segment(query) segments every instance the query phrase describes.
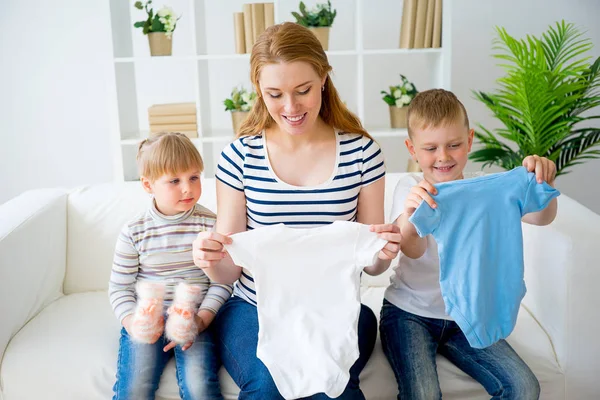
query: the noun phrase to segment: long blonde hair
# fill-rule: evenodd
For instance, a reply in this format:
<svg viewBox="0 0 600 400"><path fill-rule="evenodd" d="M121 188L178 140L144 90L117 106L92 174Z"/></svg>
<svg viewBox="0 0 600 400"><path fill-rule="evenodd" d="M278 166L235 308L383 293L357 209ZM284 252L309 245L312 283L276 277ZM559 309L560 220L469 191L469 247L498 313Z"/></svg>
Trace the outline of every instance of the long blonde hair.
<svg viewBox="0 0 600 400"><path fill-rule="evenodd" d="M338 93L329 76L332 68L320 43L316 37L309 29L292 22L286 22L268 28L257 39L252 49L250 60L251 67L250 76L253 85L258 96L256 102L242 125L236 137L255 135L270 127L275 123L268 111L261 93L259 83L260 72L265 65L283 62L303 61L309 63L320 77L327 76L322 94L322 102L319 114L325 123L344 132L360 134L371 138L356 115L351 112L341 100Z"/></svg>

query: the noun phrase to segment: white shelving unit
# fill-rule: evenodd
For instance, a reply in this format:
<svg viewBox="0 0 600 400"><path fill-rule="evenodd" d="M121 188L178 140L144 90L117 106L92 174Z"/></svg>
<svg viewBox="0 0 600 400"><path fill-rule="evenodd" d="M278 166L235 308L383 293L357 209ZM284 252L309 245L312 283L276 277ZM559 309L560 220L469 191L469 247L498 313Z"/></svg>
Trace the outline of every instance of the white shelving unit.
<svg viewBox="0 0 600 400"><path fill-rule="evenodd" d="M133 22L144 19L145 13L133 7L134 0L110 0L114 60L114 161L117 179L126 181L138 179L135 158L139 142L148 135L147 109L151 104L194 101L197 106L198 138L192 139L204 158L206 167L205 176L213 176L220 151L233 137L230 114L224 111L223 100L229 96L232 88L241 84L251 89L249 77L249 54L235 54L234 39L233 12L241 12L245 0L171 0L167 3L181 17L173 36L173 55L169 57L150 57L147 40L140 29L133 28ZM380 92L399 82L399 74L405 75L421 90L436 87L450 89L450 26L451 0L443 0L442 48L426 49L398 49L402 8L402 0L333 0L332 5L338 13L330 34L328 57L333 67L332 78L342 98L353 112L357 114L371 135L377 139L385 154L388 171L404 171L408 157L404 144L407 130L390 128L388 106L382 101ZM297 11L299 0L273 0L275 7L275 22L294 21L291 11ZM307 0L307 6L312 7L320 0Z"/></svg>

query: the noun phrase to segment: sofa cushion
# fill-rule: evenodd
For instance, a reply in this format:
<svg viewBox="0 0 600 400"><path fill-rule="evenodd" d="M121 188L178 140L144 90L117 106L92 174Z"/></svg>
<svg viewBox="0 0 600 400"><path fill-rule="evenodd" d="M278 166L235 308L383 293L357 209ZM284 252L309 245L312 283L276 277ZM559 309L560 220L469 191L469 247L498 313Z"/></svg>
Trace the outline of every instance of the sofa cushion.
<svg viewBox="0 0 600 400"><path fill-rule="evenodd" d="M150 195L143 190L139 182L128 182L120 184L111 183L82 187L71 192L68 197L68 232L67 267L64 285L64 293L68 294L107 289L116 241L119 233L124 224L148 207L151 200ZM214 179L203 179L204 190L199 203L214 211L216 207Z"/></svg>
<svg viewBox="0 0 600 400"><path fill-rule="evenodd" d="M68 197L68 228L67 265L64 283L64 293L68 294L107 289L115 246L118 235L123 225L137 214L147 208L151 197L142 188L138 181L119 184L112 183L81 187L71 192ZM216 212L216 200L215 179L202 179L203 191L199 203ZM385 286L389 285L389 273L374 277L365 277L362 284L366 286L372 285ZM390 199L400 174L387 174L386 179L386 199ZM390 213L391 204L386 204L386 215Z"/></svg>
<svg viewBox="0 0 600 400"><path fill-rule="evenodd" d="M75 399L98 400L111 398L115 375L119 334L119 325L110 308L106 290L65 296L55 301L24 327L13 339L7 349L0 373L6 399L27 399L64 400ZM525 308L521 308L517 326L509 341L530 366L540 381L544 400L564 398L564 380L548 337ZM368 400L390 400L396 398L396 386L393 374L384 356L378 339L374 353L361 376L361 386ZM478 384L443 358L438 357L438 368L444 399L484 399L489 398ZM173 360L163 374L156 399L179 399ZM378 315L382 302L384 287L363 288L362 300ZM226 399L237 399L238 388L222 368L221 373L222 390Z"/></svg>

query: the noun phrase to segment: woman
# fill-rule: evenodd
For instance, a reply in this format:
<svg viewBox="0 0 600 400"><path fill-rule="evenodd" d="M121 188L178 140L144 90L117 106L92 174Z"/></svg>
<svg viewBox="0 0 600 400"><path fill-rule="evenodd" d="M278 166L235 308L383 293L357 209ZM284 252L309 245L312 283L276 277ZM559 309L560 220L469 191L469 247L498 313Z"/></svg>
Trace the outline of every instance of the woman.
<svg viewBox="0 0 600 400"><path fill-rule="evenodd" d="M213 280L221 283L237 281L233 297L223 306L215 322L221 346L221 354L224 365L241 390L239 399L281 399L268 370L256 355L258 332L255 285L250 272L234 265L222 246L232 240L226 235L280 222L295 227L315 227L341 219L374 225L371 229L388 241L375 264L364 269L367 274L376 275L385 271L399 250L400 235L396 226L384 224L384 182L385 168L380 148L363 128L358 118L349 111L340 99L329 75L332 69L318 40L308 29L291 22L269 27L259 38L251 51L251 79L258 95L257 102L241 128L237 140L225 147L218 165L217 180L218 214L216 232L200 234L194 243L194 261ZM362 305L358 327L360 357L350 370L350 380L340 399L365 399L359 387L359 375L371 353L376 339L377 325L375 316L369 308ZM329 398L324 394L316 394L312 399Z"/></svg>

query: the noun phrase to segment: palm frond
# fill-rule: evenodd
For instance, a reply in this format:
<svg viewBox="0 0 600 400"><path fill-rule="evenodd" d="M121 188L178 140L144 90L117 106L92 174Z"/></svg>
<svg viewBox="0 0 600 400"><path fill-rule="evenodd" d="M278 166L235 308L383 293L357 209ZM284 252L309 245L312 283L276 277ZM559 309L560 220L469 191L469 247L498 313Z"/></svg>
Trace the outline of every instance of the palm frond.
<svg viewBox="0 0 600 400"><path fill-rule="evenodd" d="M562 21L552 26L538 38L532 35L519 39L512 37L504 28L496 27L497 37L493 43L494 55L506 74L497 80L498 88L493 92L473 91L474 97L483 103L504 126L492 133L480 125L481 132L476 132L475 136L482 147L470 154L470 159L489 165L498 165L504 168L512 168L519 165L525 156L536 154L548 157L557 163L557 174L568 173L567 169L589 159L600 158L600 151L596 147L600 140L600 134L597 129L578 126L600 115L581 115L600 105L600 56L589 65L590 57L585 55L592 47L591 41L582 34L573 24ZM497 138L516 143L518 150L513 150Z"/></svg>
<svg viewBox="0 0 600 400"><path fill-rule="evenodd" d="M561 143L557 143L556 146L560 148L560 156L556 159L557 171L557 175L563 171L575 165L579 164L578 160L586 160L600 158L600 149L596 148L600 146L600 129L596 128L588 128L576 131L578 135Z"/></svg>

